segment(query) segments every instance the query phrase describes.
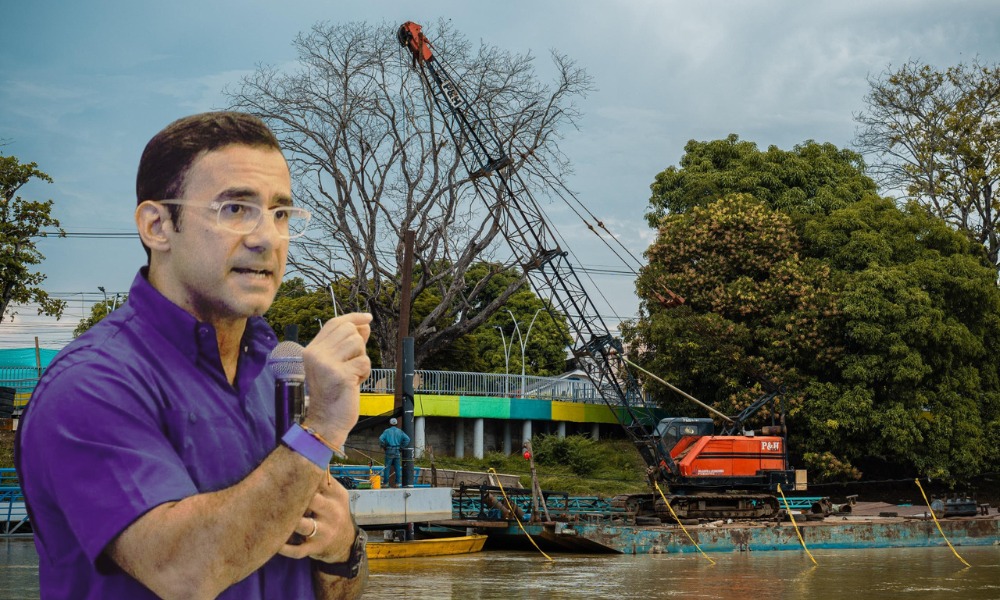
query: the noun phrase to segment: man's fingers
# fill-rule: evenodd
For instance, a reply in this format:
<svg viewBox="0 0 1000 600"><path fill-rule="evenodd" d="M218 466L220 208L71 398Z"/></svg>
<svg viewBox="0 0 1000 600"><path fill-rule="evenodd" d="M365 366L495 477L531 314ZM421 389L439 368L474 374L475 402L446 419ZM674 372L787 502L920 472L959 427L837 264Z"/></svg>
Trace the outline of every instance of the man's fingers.
<svg viewBox="0 0 1000 600"><path fill-rule="evenodd" d="M339 328L343 326L353 326L355 331L362 335L366 342L370 333L370 324L373 318L370 313L348 313L329 320L324 324L316 338L320 338L332 334ZM363 328L369 333L361 333Z"/></svg>

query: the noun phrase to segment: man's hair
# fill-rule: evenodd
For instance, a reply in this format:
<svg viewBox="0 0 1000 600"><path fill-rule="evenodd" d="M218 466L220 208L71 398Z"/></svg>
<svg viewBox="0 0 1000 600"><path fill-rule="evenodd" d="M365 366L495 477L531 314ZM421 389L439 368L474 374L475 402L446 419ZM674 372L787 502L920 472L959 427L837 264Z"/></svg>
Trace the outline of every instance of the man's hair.
<svg viewBox="0 0 1000 600"><path fill-rule="evenodd" d="M137 205L147 200L161 200L177 198L183 195L186 175L194 161L203 154L230 145L270 148L280 151L280 145L276 137L262 120L252 115L229 111L196 114L176 120L158 133L147 143L140 160L136 182ZM181 205L169 205L169 209L175 230L179 227ZM144 245L148 258L151 254L149 248Z"/></svg>

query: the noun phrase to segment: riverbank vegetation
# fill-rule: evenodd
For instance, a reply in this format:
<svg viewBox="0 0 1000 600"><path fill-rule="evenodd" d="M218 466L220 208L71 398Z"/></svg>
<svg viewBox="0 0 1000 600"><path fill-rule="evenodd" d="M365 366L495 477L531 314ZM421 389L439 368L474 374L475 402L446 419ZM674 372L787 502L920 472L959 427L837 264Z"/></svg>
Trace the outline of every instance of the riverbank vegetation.
<svg viewBox="0 0 1000 600"><path fill-rule="evenodd" d="M572 495L601 496L609 497L617 494L648 491L645 475L646 466L634 445L627 440L617 439L595 441L583 436L571 436L561 439L554 435L543 435L532 438L537 474L541 488L546 491L568 492ZM470 458L436 457L433 464L438 468L485 472L492 468L498 473L519 475L521 487L530 488L530 463L519 452L508 456L500 452L488 452L482 459ZM422 467L429 468L431 464L429 455L415 462Z"/></svg>

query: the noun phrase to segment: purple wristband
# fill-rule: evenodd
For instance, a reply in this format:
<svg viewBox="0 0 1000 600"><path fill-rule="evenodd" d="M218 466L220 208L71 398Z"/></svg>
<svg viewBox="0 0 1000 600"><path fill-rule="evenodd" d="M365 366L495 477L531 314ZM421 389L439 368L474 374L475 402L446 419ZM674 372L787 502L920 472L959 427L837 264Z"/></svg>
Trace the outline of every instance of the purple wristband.
<svg viewBox="0 0 1000 600"><path fill-rule="evenodd" d="M303 456L315 464L323 471L327 471L334 453L323 443L297 424L293 424L282 438L282 442L289 448Z"/></svg>

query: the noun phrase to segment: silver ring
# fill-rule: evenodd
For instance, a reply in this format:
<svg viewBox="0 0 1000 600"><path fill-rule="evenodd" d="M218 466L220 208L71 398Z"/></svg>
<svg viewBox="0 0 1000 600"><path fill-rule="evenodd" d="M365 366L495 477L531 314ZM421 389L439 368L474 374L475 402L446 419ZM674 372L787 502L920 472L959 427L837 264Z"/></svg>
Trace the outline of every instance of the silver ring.
<svg viewBox="0 0 1000 600"><path fill-rule="evenodd" d="M313 529L312 530L309 534L305 536L305 539L310 539L315 536L318 530L318 524L315 518L309 517L312 521L313 525Z"/></svg>

